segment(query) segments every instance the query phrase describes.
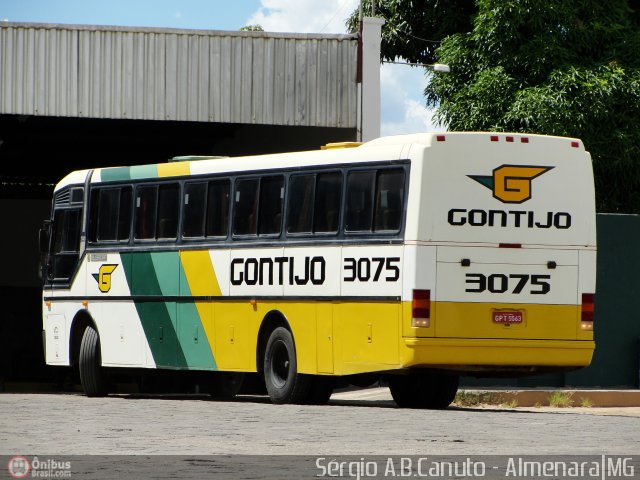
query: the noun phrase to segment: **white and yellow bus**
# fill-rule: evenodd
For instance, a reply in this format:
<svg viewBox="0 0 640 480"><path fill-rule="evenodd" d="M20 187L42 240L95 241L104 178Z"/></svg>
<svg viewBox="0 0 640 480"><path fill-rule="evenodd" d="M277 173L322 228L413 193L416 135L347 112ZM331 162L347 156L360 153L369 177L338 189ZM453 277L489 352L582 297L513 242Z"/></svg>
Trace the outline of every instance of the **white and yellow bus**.
<svg viewBox="0 0 640 480"><path fill-rule="evenodd" d="M592 329L596 255L594 188L590 157L579 140L535 135L492 133L428 133L381 138L355 147L249 157L194 159L152 165L75 171L56 186L51 217L40 237L44 255L43 321L47 365L78 366L84 391L91 396L107 394L106 368L195 370L207 373L222 394L235 394L243 372L262 375L270 398L276 403L325 403L338 376L357 384L378 374L385 377L398 406L444 408L455 398L459 375L521 375L578 368L590 364L594 346Z"/></svg>

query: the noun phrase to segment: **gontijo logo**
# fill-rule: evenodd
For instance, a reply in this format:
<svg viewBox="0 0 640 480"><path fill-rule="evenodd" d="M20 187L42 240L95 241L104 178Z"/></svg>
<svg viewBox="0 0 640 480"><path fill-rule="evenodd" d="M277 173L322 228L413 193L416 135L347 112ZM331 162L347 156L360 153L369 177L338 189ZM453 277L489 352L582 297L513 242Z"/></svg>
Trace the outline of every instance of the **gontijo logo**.
<svg viewBox="0 0 640 480"><path fill-rule="evenodd" d="M98 283L99 289L102 293L106 293L110 291L111 287L111 275L116 268L117 268L118 264L101 264L98 274L91 274Z"/></svg>
<svg viewBox="0 0 640 480"><path fill-rule="evenodd" d="M532 195L532 180L555 167L539 166L525 166L503 165L493 170L493 176L468 175L468 177L487 187L493 191L493 197L505 203L513 203L520 204L530 199Z"/></svg>

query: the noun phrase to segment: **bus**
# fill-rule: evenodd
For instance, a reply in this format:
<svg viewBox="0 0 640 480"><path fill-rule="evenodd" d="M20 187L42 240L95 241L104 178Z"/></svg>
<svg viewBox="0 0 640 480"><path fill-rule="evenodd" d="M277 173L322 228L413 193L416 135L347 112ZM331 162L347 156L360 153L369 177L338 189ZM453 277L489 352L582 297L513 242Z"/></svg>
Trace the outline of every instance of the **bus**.
<svg viewBox="0 0 640 480"><path fill-rule="evenodd" d="M578 139L523 134L446 132L383 137L363 144L333 144L315 151L228 158L188 158L162 164L90 169L72 172L55 187L51 216L40 233L43 262L43 334L47 364L78 367L83 390L89 397L108 394L108 374L123 368L195 371L204 374L217 395L234 396L248 373L261 378L273 403L326 404L336 384L364 385L383 379L399 407L446 408L455 398L460 376L519 376L576 369L588 365L592 359L596 252L594 185L590 155Z"/></svg>

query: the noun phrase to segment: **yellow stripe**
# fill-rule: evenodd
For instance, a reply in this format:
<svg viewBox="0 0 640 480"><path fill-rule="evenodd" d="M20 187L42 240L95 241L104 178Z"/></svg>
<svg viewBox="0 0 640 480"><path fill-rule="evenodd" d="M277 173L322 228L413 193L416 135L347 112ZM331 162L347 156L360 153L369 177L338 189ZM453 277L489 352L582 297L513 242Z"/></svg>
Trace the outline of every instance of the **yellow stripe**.
<svg viewBox="0 0 640 480"><path fill-rule="evenodd" d="M172 163L158 164L157 166L158 176L161 177L182 176L190 174L190 162L170 162Z"/></svg>
<svg viewBox="0 0 640 480"><path fill-rule="evenodd" d="M209 253L206 249L199 251L181 251L181 258L182 263L192 296L220 296L221 292L217 278L214 271Z"/></svg>

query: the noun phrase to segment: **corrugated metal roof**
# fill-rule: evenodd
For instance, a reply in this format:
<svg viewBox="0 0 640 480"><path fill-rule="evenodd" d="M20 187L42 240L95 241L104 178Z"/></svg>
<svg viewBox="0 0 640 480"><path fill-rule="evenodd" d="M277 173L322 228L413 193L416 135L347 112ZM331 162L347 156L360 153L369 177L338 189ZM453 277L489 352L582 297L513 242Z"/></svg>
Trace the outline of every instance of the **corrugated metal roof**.
<svg viewBox="0 0 640 480"><path fill-rule="evenodd" d="M90 26L35 24L1 22L0 27L0 113L32 115L167 120L355 128L356 124L356 99L357 41L354 35L321 35Z"/></svg>

